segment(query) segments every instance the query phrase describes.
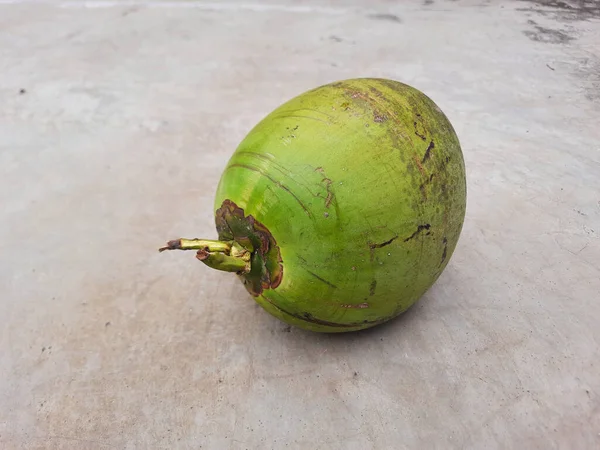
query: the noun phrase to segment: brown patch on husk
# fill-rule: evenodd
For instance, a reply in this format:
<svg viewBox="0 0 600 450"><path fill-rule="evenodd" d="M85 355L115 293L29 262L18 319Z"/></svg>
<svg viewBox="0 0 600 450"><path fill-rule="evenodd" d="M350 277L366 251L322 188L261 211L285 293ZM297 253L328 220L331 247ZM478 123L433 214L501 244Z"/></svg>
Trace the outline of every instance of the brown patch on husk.
<svg viewBox="0 0 600 450"><path fill-rule="evenodd" d="M264 289L275 289L280 285L283 275L283 265L280 250L274 237L264 224L258 221L251 215L246 216L243 209L237 206L233 201L226 199L215 213L215 222L220 241L235 241L251 253L251 267L250 272L240 275L247 290L254 296L260 295Z"/></svg>

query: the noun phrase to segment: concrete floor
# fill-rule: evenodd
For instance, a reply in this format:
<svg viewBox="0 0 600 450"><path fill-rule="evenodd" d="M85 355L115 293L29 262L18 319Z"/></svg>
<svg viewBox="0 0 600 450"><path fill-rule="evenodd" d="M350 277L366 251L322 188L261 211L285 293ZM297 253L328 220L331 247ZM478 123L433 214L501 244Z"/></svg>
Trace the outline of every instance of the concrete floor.
<svg viewBox="0 0 600 450"><path fill-rule="evenodd" d="M0 1L0 318L0 449L508 449L594 449L600 447L600 11L589 1L546 2L546 6L526 1L391 1L121 2L103 0L92 2ZM286 99L322 83L357 76L382 76L410 83L430 95L453 121L463 146L468 175L468 209L463 235L446 271L421 301L401 318L363 333L331 336L291 330L256 306L235 277L207 269L188 254L159 254L156 248L177 235L213 238L212 202L218 178L235 146L258 120Z"/></svg>

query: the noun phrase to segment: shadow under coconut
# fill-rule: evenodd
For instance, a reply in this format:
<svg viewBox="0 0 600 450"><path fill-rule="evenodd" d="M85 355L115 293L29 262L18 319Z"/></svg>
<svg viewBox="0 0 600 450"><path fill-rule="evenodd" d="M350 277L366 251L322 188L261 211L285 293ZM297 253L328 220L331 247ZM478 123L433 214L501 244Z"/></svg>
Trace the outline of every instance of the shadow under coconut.
<svg viewBox="0 0 600 450"><path fill-rule="evenodd" d="M446 282L433 285L412 307L393 319L365 330L342 333L327 333L313 332L292 326L272 316L248 296L244 288L234 279L224 287L228 298L233 300L239 321L215 327L211 333L213 343L219 356L218 370L224 380L243 380L250 386L269 386L273 395L288 389L290 384L301 386L309 385L327 395L337 396L342 388L359 383L367 383L376 387L382 374L388 374L386 379L393 380L396 373L402 373L404 377L418 379L417 367L435 358L436 350L446 337L447 327L439 314L448 310L440 303L445 303ZM297 396L305 395L298 390Z"/></svg>
<svg viewBox="0 0 600 450"><path fill-rule="evenodd" d="M245 325L253 331L245 333L247 341L252 341L252 345L263 349L268 348L276 352L295 351L295 357L301 360L312 361L325 360L332 357L343 358L366 351L380 350L384 348L390 348L388 344L394 343L393 346L411 345L423 335L430 326L438 326L432 323L432 315L436 315L436 300L444 298L445 282L439 279L419 300L403 313L388 321L364 330L338 333L316 332L293 326L271 315L252 299L241 284L236 280L231 280L229 297L234 298L244 304L246 319L254 323ZM273 339L276 335L277 344L273 344Z"/></svg>

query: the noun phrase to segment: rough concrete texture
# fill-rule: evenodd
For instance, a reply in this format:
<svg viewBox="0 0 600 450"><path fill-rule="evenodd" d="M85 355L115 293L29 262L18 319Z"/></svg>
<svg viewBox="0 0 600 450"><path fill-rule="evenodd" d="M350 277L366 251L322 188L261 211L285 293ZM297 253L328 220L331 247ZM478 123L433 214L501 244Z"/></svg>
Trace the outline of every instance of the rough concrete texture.
<svg viewBox="0 0 600 450"><path fill-rule="evenodd" d="M600 449L600 14L595 1L534 2L522 1L399 1L113 2L1 1L0 8L0 293L0 447L4 449L505 449ZM211 205L219 176L235 146L258 120L286 99L321 83L358 76L383 76L407 82L429 94L448 115L462 141L468 174L468 209L463 235L446 272L415 307L393 322L362 333L331 336L291 329L259 309L233 275L211 271L188 254L158 254L156 248L177 236L215 237Z"/></svg>

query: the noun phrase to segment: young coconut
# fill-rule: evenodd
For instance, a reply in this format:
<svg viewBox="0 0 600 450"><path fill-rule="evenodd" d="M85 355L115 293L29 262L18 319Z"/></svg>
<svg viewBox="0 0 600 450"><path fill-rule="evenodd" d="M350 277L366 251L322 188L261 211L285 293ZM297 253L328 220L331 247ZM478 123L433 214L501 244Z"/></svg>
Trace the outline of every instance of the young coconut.
<svg viewBox="0 0 600 450"><path fill-rule="evenodd" d="M407 310L428 290L444 270L456 246L464 222L466 202L466 181L463 157L458 139L449 120L431 99L417 89L396 81L372 78L360 78L331 83L306 92L281 105L253 128L236 149L221 177L215 198L215 217L218 240L182 239L171 241L163 249L197 250L197 258L212 268L236 273L255 300L268 312L291 325L319 332L345 332L368 328L387 321Z"/></svg>

